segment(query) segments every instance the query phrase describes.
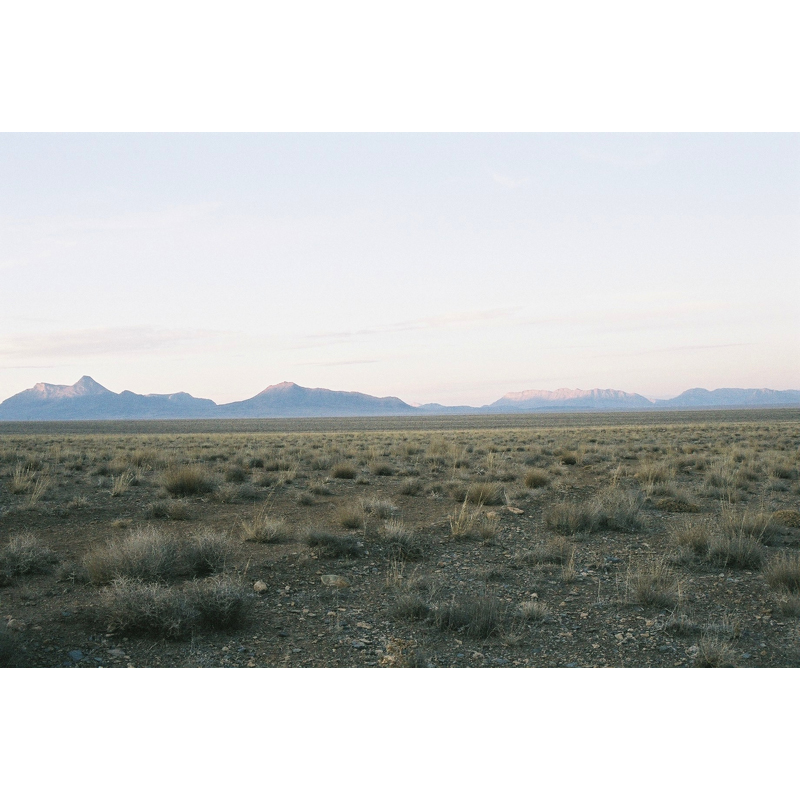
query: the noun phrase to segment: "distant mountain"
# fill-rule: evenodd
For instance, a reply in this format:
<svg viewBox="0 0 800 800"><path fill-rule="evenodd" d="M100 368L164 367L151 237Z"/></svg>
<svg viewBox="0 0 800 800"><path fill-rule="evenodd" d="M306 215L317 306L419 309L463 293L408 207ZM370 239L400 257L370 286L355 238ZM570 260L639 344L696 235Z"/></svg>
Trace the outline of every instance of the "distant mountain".
<svg viewBox="0 0 800 800"><path fill-rule="evenodd" d="M431 415L611 411L661 409L778 407L800 406L800 391L779 391L767 389L691 389L670 400L651 401L641 395L610 389L581 389L535 390L509 393L493 403L479 407L467 406L446 406L434 403L412 406L395 397L375 397L367 394L306 387L286 382L270 386L250 399L218 405L211 400L196 398L186 393L140 395L129 391L113 393L89 377L85 376L71 386L40 383L9 398L0 404L0 421L65 420L293 418L304 417L416 416Z"/></svg>
<svg viewBox="0 0 800 800"><path fill-rule="evenodd" d="M663 408L714 408L736 407L740 408L753 407L783 407L800 405L800 391L792 390L750 389L724 388L709 391L701 388L695 388L686 391L673 399L656 401L657 406Z"/></svg>
<svg viewBox="0 0 800 800"><path fill-rule="evenodd" d="M380 398L356 392L335 391L321 388L305 388L289 381L268 387L248 400L233 402L218 406L219 416L230 418L295 417L340 417L363 416L386 416L418 413L414 407L395 397Z"/></svg>
<svg viewBox="0 0 800 800"><path fill-rule="evenodd" d="M84 376L72 386L38 383L32 388L19 393L0 403L0 420L91 420L114 419L166 419L199 418L213 416L217 406L213 401L195 398L185 393L140 395L126 390L118 394L107 389L88 376Z"/></svg>
<svg viewBox="0 0 800 800"><path fill-rule="evenodd" d="M532 390L508 393L498 400L487 407L497 411L589 410L632 410L653 408L653 403L644 396L611 389L597 389L587 390L562 388L554 391L540 390Z"/></svg>

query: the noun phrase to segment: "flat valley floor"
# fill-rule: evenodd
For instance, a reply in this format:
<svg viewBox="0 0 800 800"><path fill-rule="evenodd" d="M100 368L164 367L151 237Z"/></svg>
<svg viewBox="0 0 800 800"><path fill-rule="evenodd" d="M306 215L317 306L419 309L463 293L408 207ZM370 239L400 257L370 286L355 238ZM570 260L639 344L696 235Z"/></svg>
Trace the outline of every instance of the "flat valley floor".
<svg viewBox="0 0 800 800"><path fill-rule="evenodd" d="M797 667L800 661L800 410L691 412L216 422L7 423L0 425L0 664L9 667L668 667Z"/></svg>

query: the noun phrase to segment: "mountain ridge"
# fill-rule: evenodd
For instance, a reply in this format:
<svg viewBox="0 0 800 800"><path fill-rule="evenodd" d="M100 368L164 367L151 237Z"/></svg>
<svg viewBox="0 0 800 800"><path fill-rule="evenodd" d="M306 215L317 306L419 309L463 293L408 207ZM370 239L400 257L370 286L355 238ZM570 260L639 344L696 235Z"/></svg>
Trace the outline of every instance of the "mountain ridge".
<svg viewBox="0 0 800 800"><path fill-rule="evenodd" d="M413 406L394 396L378 397L362 393L303 387L290 381L271 385L248 399L221 404L183 392L144 395L125 390L116 394L85 374L73 386L39 383L0 402L0 421L159 419L218 419L434 415L590 411L607 411L704 408L711 409L800 407L800 390L786 390L725 388L712 390L700 388L689 389L674 398L653 401L641 395L614 389L573 389L541 390L535 389L508 393L492 403L481 406L448 406L432 403Z"/></svg>

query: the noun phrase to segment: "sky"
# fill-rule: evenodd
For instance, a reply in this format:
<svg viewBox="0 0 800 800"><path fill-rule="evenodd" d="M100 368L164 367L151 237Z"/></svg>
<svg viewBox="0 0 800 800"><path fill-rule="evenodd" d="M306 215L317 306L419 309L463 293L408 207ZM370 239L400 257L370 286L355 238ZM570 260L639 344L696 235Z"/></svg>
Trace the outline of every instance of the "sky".
<svg viewBox="0 0 800 800"><path fill-rule="evenodd" d="M69 385L87 373L109 389L153 393L184 391L221 402L244 399L279 381L401 398L408 402L482 405L515 390L608 387L662 399L696 386L800 389L800 135L784 134L0 134L0 400L41 381Z"/></svg>

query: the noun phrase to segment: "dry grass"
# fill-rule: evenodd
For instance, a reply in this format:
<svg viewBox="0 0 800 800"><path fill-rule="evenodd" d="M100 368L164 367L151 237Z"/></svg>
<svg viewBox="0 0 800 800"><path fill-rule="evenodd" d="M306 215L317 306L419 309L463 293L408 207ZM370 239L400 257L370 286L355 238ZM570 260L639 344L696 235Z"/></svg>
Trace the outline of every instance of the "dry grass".
<svg viewBox="0 0 800 800"><path fill-rule="evenodd" d="M524 486L530 489L546 487L551 483L551 476L545 471L541 469L531 469L525 472L523 480Z"/></svg>
<svg viewBox="0 0 800 800"><path fill-rule="evenodd" d="M360 557L363 553L363 549L357 539L352 536L336 534L320 531L308 531L305 536L305 542L308 546L317 551L320 557L327 558L341 558Z"/></svg>
<svg viewBox="0 0 800 800"><path fill-rule="evenodd" d="M33 534L23 534L11 538L6 545L0 548L0 583L7 582L16 577L36 573L47 573L58 560L57 556L48 548Z"/></svg>
<svg viewBox="0 0 800 800"><path fill-rule="evenodd" d="M273 516L268 508L264 507L257 512L251 520L242 520L242 538L246 541L261 543L275 543L287 540L289 536L289 527L284 519Z"/></svg>
<svg viewBox="0 0 800 800"><path fill-rule="evenodd" d="M174 497L181 497L203 495L213 493L215 485L209 474L202 468L190 465L172 467L163 474L163 484L168 493Z"/></svg>
<svg viewBox="0 0 800 800"><path fill-rule="evenodd" d="M208 530L202 530L188 538L181 537L174 533L146 526L121 539L112 541L87 553L83 562L91 581L98 584L108 583L120 578L131 578L147 582L162 581L172 581L183 578L206 575L221 568L230 552L230 543L225 535Z"/></svg>
<svg viewBox="0 0 800 800"><path fill-rule="evenodd" d="M343 528L349 530L357 530L365 527L366 517L361 503L352 503L339 508L336 514L336 522Z"/></svg>
<svg viewBox="0 0 800 800"><path fill-rule="evenodd" d="M498 483L492 483L483 482L470 485L467 489L466 494L466 501L474 505L486 505L490 506L497 505L502 505L504 502L504 490L502 485Z"/></svg>
<svg viewBox="0 0 800 800"><path fill-rule="evenodd" d="M358 471L352 464L345 462L339 462L332 467L331 471L331 475L333 478L351 480L355 478Z"/></svg>
<svg viewBox="0 0 800 800"><path fill-rule="evenodd" d="M728 642L715 635L703 635L699 641L697 654L694 661L694 666L702 668L716 668L729 667L733 666L734 658L734 649Z"/></svg>
<svg viewBox="0 0 800 800"><path fill-rule="evenodd" d="M768 584L773 590L794 594L800 593L800 553L780 553L771 559L763 571L764 576Z"/></svg>
<svg viewBox="0 0 800 800"><path fill-rule="evenodd" d="M118 578L103 593L103 614L110 630L120 633L152 635L169 639L184 639L201 630L228 630L238 627L247 615L252 596L241 586L228 578L214 578L203 581L196 581L182 587L166 586L156 583L146 583L128 578Z"/></svg>
<svg viewBox="0 0 800 800"><path fill-rule="evenodd" d="M631 597L637 604L647 607L675 608L679 602L678 582L672 571L665 561L658 560L647 564L643 564L636 568L629 571L627 581Z"/></svg>
<svg viewBox="0 0 800 800"><path fill-rule="evenodd" d="M507 606L497 597L486 595L459 597L455 596L439 605L434 611L433 617L435 626L442 630L453 630L482 640L499 633L508 616Z"/></svg>

